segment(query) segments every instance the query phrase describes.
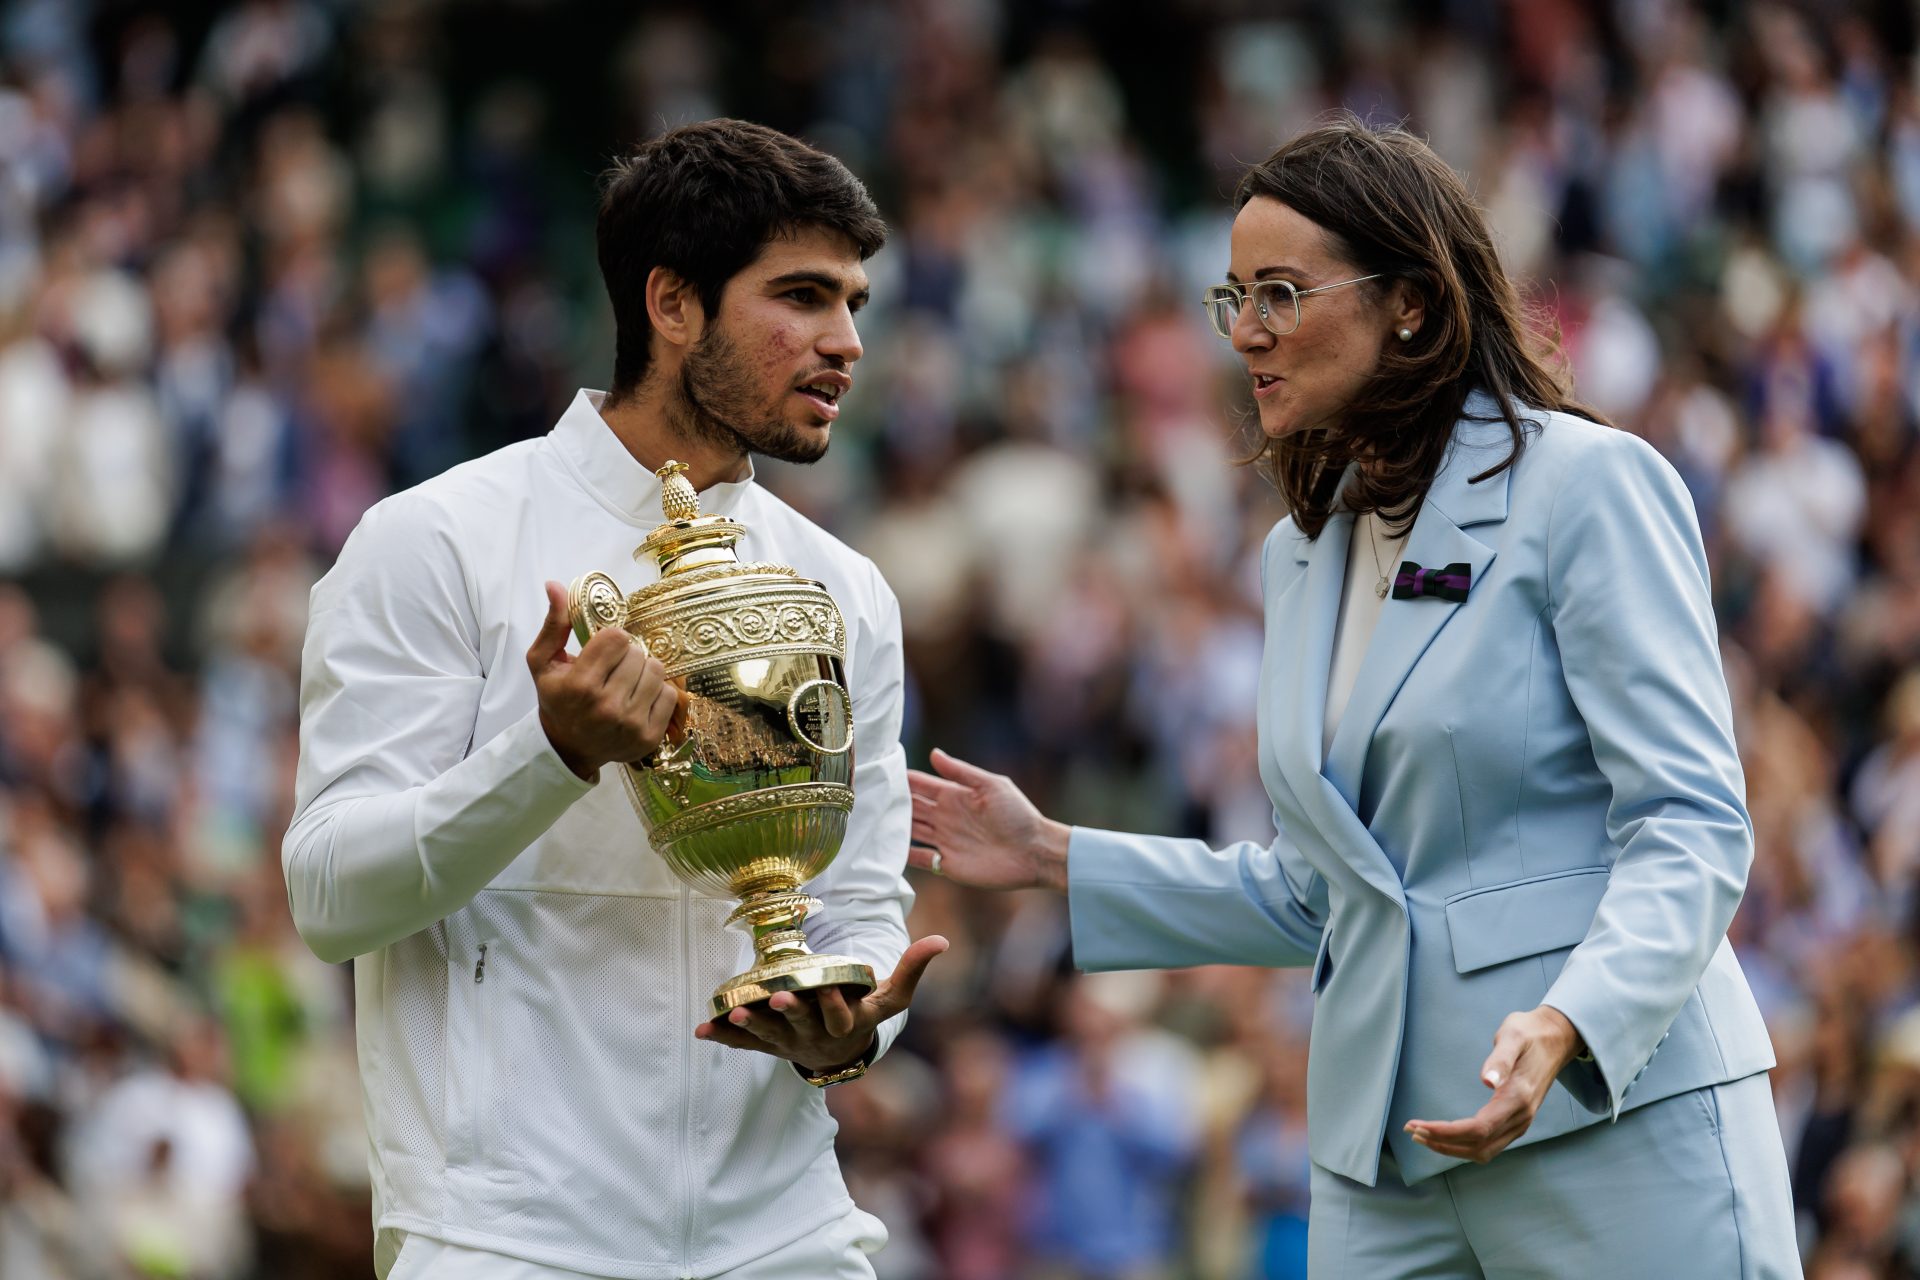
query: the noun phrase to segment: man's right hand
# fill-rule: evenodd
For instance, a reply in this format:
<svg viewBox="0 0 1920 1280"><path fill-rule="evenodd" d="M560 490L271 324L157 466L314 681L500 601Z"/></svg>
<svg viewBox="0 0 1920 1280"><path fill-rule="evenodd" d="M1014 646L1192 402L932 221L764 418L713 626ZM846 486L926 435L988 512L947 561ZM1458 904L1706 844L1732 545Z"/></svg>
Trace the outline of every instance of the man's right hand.
<svg viewBox="0 0 1920 1280"><path fill-rule="evenodd" d="M653 753L666 733L679 701L679 690L667 680L663 663L653 658L621 627L607 627L595 633L576 656L566 651L571 629L566 588L553 580L546 583L547 615L526 656L537 690L541 725L556 753L579 777L592 781L603 763L639 761Z"/></svg>

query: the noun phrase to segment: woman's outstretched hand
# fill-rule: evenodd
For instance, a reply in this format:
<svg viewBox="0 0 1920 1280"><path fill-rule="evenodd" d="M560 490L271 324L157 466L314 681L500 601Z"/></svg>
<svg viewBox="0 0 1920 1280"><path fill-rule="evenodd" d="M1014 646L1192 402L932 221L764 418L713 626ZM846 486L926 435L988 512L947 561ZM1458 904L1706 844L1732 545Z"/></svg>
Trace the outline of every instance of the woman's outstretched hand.
<svg viewBox="0 0 1920 1280"><path fill-rule="evenodd" d="M913 805L911 864L969 886L1002 890L1043 887L1065 890L1069 828L1042 815L1012 781L935 749L930 757L935 773L908 771Z"/></svg>

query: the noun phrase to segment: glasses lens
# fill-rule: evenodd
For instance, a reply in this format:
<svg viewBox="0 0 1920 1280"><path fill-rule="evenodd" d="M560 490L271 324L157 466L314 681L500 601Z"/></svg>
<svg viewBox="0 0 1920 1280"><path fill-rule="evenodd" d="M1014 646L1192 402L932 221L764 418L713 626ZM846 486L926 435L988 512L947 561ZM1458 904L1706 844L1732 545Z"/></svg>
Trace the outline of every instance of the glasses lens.
<svg viewBox="0 0 1920 1280"><path fill-rule="evenodd" d="M1252 301L1262 322L1269 331L1281 336L1291 333L1299 324L1298 294L1294 286L1287 281L1264 281L1251 286Z"/></svg>
<svg viewBox="0 0 1920 1280"><path fill-rule="evenodd" d="M1240 307L1240 294L1235 290L1225 286L1215 286L1208 289L1202 301L1214 329L1222 338L1230 338Z"/></svg>

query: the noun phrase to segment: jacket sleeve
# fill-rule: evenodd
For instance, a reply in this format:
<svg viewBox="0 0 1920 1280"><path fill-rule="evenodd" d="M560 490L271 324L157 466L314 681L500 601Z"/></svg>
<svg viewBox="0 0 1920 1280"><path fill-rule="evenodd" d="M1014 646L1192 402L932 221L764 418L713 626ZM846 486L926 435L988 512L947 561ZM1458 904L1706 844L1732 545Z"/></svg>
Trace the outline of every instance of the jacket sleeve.
<svg viewBox="0 0 1920 1280"><path fill-rule="evenodd" d="M1226 964L1284 967L1308 965L1316 958L1327 913L1326 886L1281 831L1268 846L1246 841L1217 850L1198 840L1136 835L1074 828L1068 847L1068 897L1075 965L1086 971Z"/></svg>
<svg viewBox="0 0 1920 1280"><path fill-rule="evenodd" d="M848 676L854 701L855 801L841 849L827 871L811 883L811 891L822 899L825 909L807 926L810 950L848 955L871 965L879 981L892 973L908 943L906 917L915 896L904 875L911 830L911 803L901 738L904 695L904 664L900 614L896 597L871 565L871 615L858 623L861 633ZM903 1012L878 1026L875 1059L886 1051L903 1027L907 1015Z"/></svg>
<svg viewBox="0 0 1920 1280"><path fill-rule="evenodd" d="M1595 920L1544 998L1580 1030L1594 1061L1571 1065L1560 1080L1588 1109L1618 1115L1623 1095L1648 1062L1710 962L1742 897L1753 855L1753 840L1711 600L1706 559L1691 499L1675 471L1650 446L1623 431L1603 435L1602 456L1581 458L1559 489L1549 520L1546 555L1550 623L1570 695L1588 730L1595 763L1611 785L1606 831L1617 852Z"/></svg>
<svg viewBox="0 0 1920 1280"><path fill-rule="evenodd" d="M1201 841L1074 828L1068 850L1069 911L1075 963L1085 971L1226 964L1298 967L1315 962L1328 913L1327 885L1288 836L1277 810L1272 843L1242 842L1217 850ZM1295 534L1290 521L1282 521L1263 544L1261 564L1262 591L1272 600L1280 588L1271 580L1275 544Z"/></svg>
<svg viewBox="0 0 1920 1280"><path fill-rule="evenodd" d="M283 842L282 859L292 915L300 934L317 956L332 963L374 951L432 924L465 905L593 784L572 773L553 751L534 710L483 745L472 742L484 677L478 646L478 629L452 533L417 497L403 496L375 507L350 537L335 566L314 589L302 660L300 734L294 817Z"/></svg>

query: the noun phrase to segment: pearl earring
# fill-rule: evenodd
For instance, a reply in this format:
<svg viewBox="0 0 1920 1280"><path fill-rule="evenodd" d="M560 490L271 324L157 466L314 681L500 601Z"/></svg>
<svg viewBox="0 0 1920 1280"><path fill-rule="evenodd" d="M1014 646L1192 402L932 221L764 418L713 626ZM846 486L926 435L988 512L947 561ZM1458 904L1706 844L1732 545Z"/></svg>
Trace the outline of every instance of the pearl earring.
<svg viewBox="0 0 1920 1280"><path fill-rule="evenodd" d="M1402 327L1397 332L1397 337L1402 343L1410 341L1413 336L1413 332L1410 328Z"/></svg>

